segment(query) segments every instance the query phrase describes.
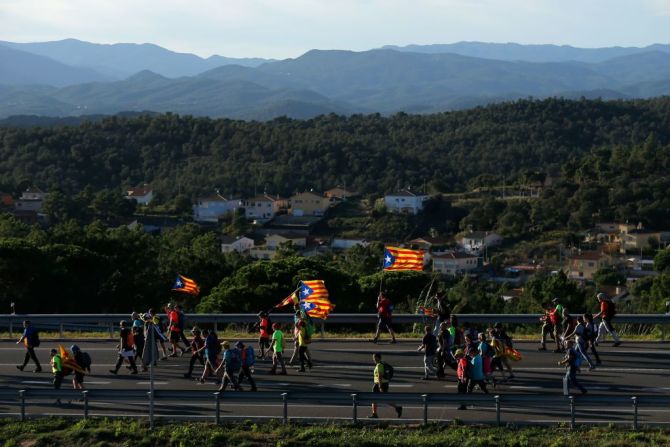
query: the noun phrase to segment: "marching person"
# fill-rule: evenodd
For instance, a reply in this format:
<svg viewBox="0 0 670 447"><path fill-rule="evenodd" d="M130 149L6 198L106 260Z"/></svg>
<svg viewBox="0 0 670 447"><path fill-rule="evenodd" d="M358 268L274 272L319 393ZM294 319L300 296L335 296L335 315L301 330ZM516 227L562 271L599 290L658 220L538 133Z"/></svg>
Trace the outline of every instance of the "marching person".
<svg viewBox="0 0 670 447"><path fill-rule="evenodd" d="M457 390L458 394L467 394L469 376L470 374L470 364L464 354L464 350L460 348L455 351L454 356L456 360L457 364L456 372L457 378ZM456 409L461 410L467 410L465 403L461 403L461 405Z"/></svg>
<svg viewBox="0 0 670 447"><path fill-rule="evenodd" d="M259 343L260 359L265 361L266 355L270 355L270 338L272 334L272 326L271 321L269 317L268 312L262 310L258 315L260 321L258 325L260 333L258 343Z"/></svg>
<svg viewBox="0 0 670 447"><path fill-rule="evenodd" d="M78 389L82 390L85 389L84 384L84 372L88 372L90 375L90 365L91 364L87 365L84 359L84 355L80 349L77 345L72 345L70 349L73 354L73 358L76 364L80 368L81 372L76 369L73 370L74 376L72 380L73 389Z"/></svg>
<svg viewBox="0 0 670 447"><path fill-rule="evenodd" d="M429 380L433 374L434 375L438 376L438 371L434 368L433 363L437 349L438 342L429 325L425 325L425 334L422 340L422 344L417 349L418 352L424 351L424 373L423 380Z"/></svg>
<svg viewBox="0 0 670 447"><path fill-rule="evenodd" d="M598 353L596 349L596 341L598 334L598 329L594 321L593 314L587 313L583 315L586 322L586 325L588 329L588 345L590 349L596 360L596 366L601 365L601 361Z"/></svg>
<svg viewBox="0 0 670 447"><path fill-rule="evenodd" d="M298 324L298 341L300 361L300 368L296 369L300 372L305 372L305 364L306 362L308 367L311 371L313 365L312 364L311 358L308 354L308 346L311 342L311 338L308 333L305 321L301 320Z"/></svg>
<svg viewBox="0 0 670 447"><path fill-rule="evenodd" d="M560 303L559 297L555 297L551 302L555 305L554 309L550 311L549 318L553 328L554 339L556 344L556 349L552 352L557 353L561 353L565 351L561 345L561 336L563 333L563 329L562 325L563 321L563 316L565 309Z"/></svg>
<svg viewBox="0 0 670 447"><path fill-rule="evenodd" d="M40 343L38 331L34 328L29 320L23 321L24 331L17 344L23 343L26 350L23 365L15 365L22 372L32 358L36 366L35 372L41 372L42 368L34 350Z"/></svg>
<svg viewBox="0 0 670 447"><path fill-rule="evenodd" d="M564 378L564 393L569 394L569 388L571 384L579 389L584 395L588 391L577 381L576 373L580 370L579 365L581 362L581 358L574 348L574 340L567 340L566 344L567 344L566 354L564 359L558 362L559 365L566 365L566 374Z"/></svg>
<svg viewBox="0 0 670 447"><path fill-rule="evenodd" d="M199 383L203 384L210 375L215 375L219 366L218 357L221 345L220 344L216 332L212 330L203 329L202 334L204 337L204 343L198 352L203 354L205 363L205 367L201 376L198 380Z"/></svg>
<svg viewBox="0 0 670 447"><path fill-rule="evenodd" d="M287 373L286 367L284 362L283 355L285 347L284 335L281 329L280 323L276 322L273 325L273 329L272 340L270 348L273 350L272 365L272 369L270 370L270 374L276 374L277 366L280 365L281 367L281 371L279 374L284 375L288 374Z"/></svg>
<svg viewBox="0 0 670 447"><path fill-rule="evenodd" d="M229 341L224 341L221 345L223 349L223 360L215 372L216 376L220 375L219 370L223 369L223 378L222 383L219 389L219 392L224 392L230 382L235 391L240 391L239 383L238 383L237 378L241 365L241 352L236 348L231 349Z"/></svg>
<svg viewBox="0 0 670 447"><path fill-rule="evenodd" d="M584 359L587 361L590 371L596 368L591 358L587 352L589 340L591 337L584 315L577 318L578 323L572 333L567 335L566 340L574 336L576 341L575 348L576 352Z"/></svg>
<svg viewBox="0 0 670 447"><path fill-rule="evenodd" d="M64 376L62 361L62 359L60 355L56 349L51 349L50 354L50 364L52 369L53 379L53 385L56 390L60 389ZM55 403L59 405L62 403L58 397Z"/></svg>
<svg viewBox="0 0 670 447"><path fill-rule="evenodd" d="M596 295L600 305L600 312L592 317L596 320L599 316L602 320L598 329L597 343L599 342L604 338L605 332L609 333L612 337L614 341L613 347L620 346L621 342L617 333L612 326L612 320L616 313L615 305L605 293L601 292Z"/></svg>
<svg viewBox="0 0 670 447"><path fill-rule="evenodd" d="M389 389L389 384L392 377L392 368L382 362L381 357L382 359L381 353L373 353L373 360L375 364L373 375L373 393L386 393ZM372 403L371 408L371 414L367 417L372 418L378 418L378 414L377 412L378 406L376 403ZM390 403L388 405L394 408L399 419L402 415L402 406L401 406Z"/></svg>
<svg viewBox="0 0 670 447"><path fill-rule="evenodd" d="M451 312L451 308L449 303L444 292L440 292L436 295L437 311L437 316L435 324L434 332L438 332L442 323L448 322L450 320Z"/></svg>
<svg viewBox="0 0 670 447"><path fill-rule="evenodd" d="M201 335L201 330L197 327L193 327L191 331L193 337L190 343L191 353L191 358L189 362L189 367L188 372L184 374L184 378L188 379L192 379L192 375L194 368L196 362L199 362L203 367L205 364L205 362L203 354L204 340Z"/></svg>
<svg viewBox="0 0 670 447"><path fill-rule="evenodd" d="M551 307L549 302L543 303L544 315L539 319L542 323L541 334L541 346L537 349L540 351L547 351L546 344L547 338L548 336L554 339L554 326L552 322L551 315L552 312Z"/></svg>
<svg viewBox="0 0 670 447"><path fill-rule="evenodd" d="M138 374L138 370L134 358L135 355L134 350L134 337L131 331L127 326L127 322L125 320L120 322L120 343L119 345L120 349L117 362L114 369L110 369L109 372L116 375L117 373L126 358L130 364L131 374Z"/></svg>
<svg viewBox="0 0 670 447"><path fill-rule="evenodd" d="M168 328L169 336L169 341L172 346L172 352L169 357L177 357L177 349L181 350L182 356L185 352L185 349L178 345L181 338L180 333L181 333L180 324L180 316L172 303L166 305L164 310L168 317L169 324Z"/></svg>
<svg viewBox="0 0 670 447"><path fill-rule="evenodd" d="M393 306L390 300L384 293L379 293L377 303L378 322L375 334L372 340L373 343L377 343L382 327L387 329L392 338L391 344L396 344L396 338L392 326L392 318Z"/></svg>
<svg viewBox="0 0 670 447"><path fill-rule="evenodd" d="M252 376L253 371L253 367L255 363L255 353L252 346L245 347L244 343L242 341L238 341L235 346L240 351L241 355L241 369L238 378L238 384L241 388L242 381L246 376L251 386L251 391L257 391L256 384Z"/></svg>

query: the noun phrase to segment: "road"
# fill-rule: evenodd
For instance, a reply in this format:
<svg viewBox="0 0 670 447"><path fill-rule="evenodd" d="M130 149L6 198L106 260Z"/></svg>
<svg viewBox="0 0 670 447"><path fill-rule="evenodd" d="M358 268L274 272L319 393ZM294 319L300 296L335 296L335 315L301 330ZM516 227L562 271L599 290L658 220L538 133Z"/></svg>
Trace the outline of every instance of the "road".
<svg viewBox="0 0 670 447"><path fill-rule="evenodd" d="M274 376L267 374L271 364L267 361L258 361L255 368L255 377L260 391L277 391L277 402L272 404L245 402L223 405L222 417L248 416L260 418L281 416L283 406L279 395L283 391L312 393L316 396L323 392L337 391L350 393L370 391L372 379L372 353L381 352L384 360L394 366L395 375L389 390L396 393L456 393L456 384L452 371L445 381L423 380L422 354L416 352L419 340L405 340L393 345L386 342L375 345L363 340L315 341L310 348L314 361L314 369L304 374L290 367L288 376ZM581 373L578 378L589 391L588 396L670 396L670 352L667 344L648 342L626 342L616 349L609 343L601 343L600 350L603 365L594 371ZM515 346L524 356L524 360L513 364L516 378L490 392L501 395L526 395L561 396L564 368L556 365L563 355L549 352L537 352L537 343L519 342ZM89 352L93 360L92 375L86 378L86 386L92 390L148 389L148 374L130 375L124 367L117 377L107 372L116 361L115 342L78 340L78 344L83 351ZM51 389L50 373L19 372L14 366L23 359L23 349L11 342L0 342L0 387L17 389ZM202 384L182 378L188 364L188 356L161 361L155 372L156 390L206 390L214 392L219 387L212 381ZM505 421L543 422L564 420L569 408L562 404L558 406L546 405L504 408ZM332 406L296 404L290 406L290 416L314 419L351 418L351 406ZM196 418L211 417L213 403L163 401L157 408L158 414L189 416ZM444 406L429 409L429 419L449 420L456 417L471 420L490 420L495 417L493 406L477 406L464 412ZM583 422L630 421L630 404L619 408L608 408L608 415L604 416L601 408L580 405L577 418ZM47 414L82 413L77 403L56 407L47 402L36 402L31 411ZM670 408L640 408L640 421L661 422L669 420ZM146 413L146 401L138 401L116 408L122 414ZM36 352L46 370L49 349L58 345L45 340ZM420 420L422 405L407 405L402 419ZM109 402L91 402L91 414L110 412ZM0 402L0 413L17 414L16 406ZM392 418L393 411L387 407L379 411L382 418ZM368 410L361 408L359 412L363 418ZM64 389L72 386L66 379ZM240 399L250 394L242 393ZM62 343L68 347L72 342Z"/></svg>

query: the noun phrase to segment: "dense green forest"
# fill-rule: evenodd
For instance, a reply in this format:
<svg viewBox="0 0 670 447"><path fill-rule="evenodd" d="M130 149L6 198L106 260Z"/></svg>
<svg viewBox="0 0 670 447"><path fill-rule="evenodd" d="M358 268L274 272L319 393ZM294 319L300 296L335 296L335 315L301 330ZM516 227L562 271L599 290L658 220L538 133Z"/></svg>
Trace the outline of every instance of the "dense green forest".
<svg viewBox="0 0 670 447"><path fill-rule="evenodd" d="M521 101L460 112L421 116L324 116L306 121L279 119L265 123L172 116L114 117L73 127L0 128L0 190L16 194L30 184L52 193L44 207L52 223L50 227L27 226L6 215L0 215L0 309L9 309L9 302L16 302L18 312L123 312L158 305L176 297L169 290L177 273L196 278L202 287L202 299L184 299L189 310L218 311L252 311L271 306L290 292L299 279L326 278L338 311L372 311L379 284L380 243L339 254L327 253L312 259L298 258L288 249L277 261L252 264L247 257L219 253L219 231L206 231L190 223L160 236L150 236L139 230L107 227L113 216L131 216L135 209L120 197L124 187L149 181L166 204L220 189L224 193L252 194L256 188L287 195L306 188L323 189L343 183L373 198L398 187L426 185L431 193L463 191L507 183L520 185L551 177L555 180L532 200L504 200L494 197L454 204L447 194L435 194L423 213L414 217L395 216L380 210L358 220L333 217L323 224L330 234L360 235L376 241L401 241L435 232L445 237L465 228L496 230L512 241L533 240L552 230L567 232L587 229L596 221L639 221L649 228L670 230L670 98L641 101ZM565 295L573 309L585 308L590 289L579 289L561 277L535 277L519 301L502 303L500 286L467 280L439 282L462 312L539 310L540 301L557 294ZM670 262L660 262L659 277L638 281L633 292L642 299L637 310L660 312L670 291ZM384 278L400 309L412 309L420 291L430 279L429 274L402 273ZM181 211L188 213L188 201L181 200Z"/></svg>

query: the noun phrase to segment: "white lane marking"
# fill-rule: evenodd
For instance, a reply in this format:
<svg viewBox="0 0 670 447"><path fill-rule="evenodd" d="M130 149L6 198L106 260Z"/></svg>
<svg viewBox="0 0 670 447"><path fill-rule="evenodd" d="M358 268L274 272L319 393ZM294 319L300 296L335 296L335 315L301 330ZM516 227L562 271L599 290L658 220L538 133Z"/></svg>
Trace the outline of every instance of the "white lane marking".
<svg viewBox="0 0 670 447"><path fill-rule="evenodd" d="M545 389L545 388L538 386L511 386L508 388L515 389L528 389L537 390L541 390Z"/></svg>
<svg viewBox="0 0 670 447"><path fill-rule="evenodd" d="M26 384L53 384L53 382L51 381L42 381L32 380L28 380L26 381L22 381L19 383Z"/></svg>
<svg viewBox="0 0 670 447"><path fill-rule="evenodd" d="M158 381L154 381L154 385L167 385L169 382ZM139 381L141 382L136 382L137 385L150 385L150 381Z"/></svg>
<svg viewBox="0 0 670 447"><path fill-rule="evenodd" d="M389 388L411 388L416 386L413 384L390 384Z"/></svg>
<svg viewBox="0 0 670 447"><path fill-rule="evenodd" d="M338 387L350 387L353 385L344 383L340 384L335 383L333 384L326 385L324 384L320 384L316 386L319 387L329 387L333 386Z"/></svg>

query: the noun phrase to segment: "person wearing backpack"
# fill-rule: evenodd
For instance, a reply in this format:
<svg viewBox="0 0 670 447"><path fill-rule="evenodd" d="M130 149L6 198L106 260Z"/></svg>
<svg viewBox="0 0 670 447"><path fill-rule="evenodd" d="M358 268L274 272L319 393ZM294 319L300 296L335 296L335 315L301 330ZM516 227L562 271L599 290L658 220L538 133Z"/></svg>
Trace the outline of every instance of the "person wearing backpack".
<svg viewBox="0 0 670 447"><path fill-rule="evenodd" d="M566 354L564 359L558 362L558 364L566 366L566 374L563 380L564 386L564 393L565 395L569 394L569 388L571 384L579 389L584 395L588 391L577 381L576 373L580 371L581 357L574 349L574 341L569 339L566 343L567 345Z"/></svg>
<svg viewBox="0 0 670 447"><path fill-rule="evenodd" d="M132 331L127 326L127 321L120 321L120 341L119 345L120 349L118 355L118 359L114 369L110 369L109 372L116 375L117 373L126 358L130 364L131 374L138 374L138 370L134 358L135 355L134 350L134 337Z"/></svg>
<svg viewBox="0 0 670 447"><path fill-rule="evenodd" d="M185 334L186 321L187 319L182 306L178 304L174 307L179 316L179 324L178 322L180 339L184 344L184 346L189 347L190 343L187 338ZM182 350L181 355L183 356L188 349Z"/></svg>
<svg viewBox="0 0 670 447"><path fill-rule="evenodd" d="M373 380L374 382L372 391L375 393L384 393L388 392L390 382L393 376L393 367L390 365L382 361L381 353L378 352L373 354L373 361L375 364L373 375ZM371 408L371 414L367 417L372 418L378 418L378 414L377 412L378 406L376 403L372 403ZM399 419L402 415L402 406L401 406L390 403L388 405L394 408Z"/></svg>
<svg viewBox="0 0 670 447"><path fill-rule="evenodd" d="M235 391L240 391L239 383L238 383L237 378L240 369L242 365L241 360L241 353L239 349L230 347L230 343L228 341L224 341L221 345L223 349L223 360L221 364L215 372L217 376L221 373L218 372L222 369L223 378L222 383L219 389L219 392L224 392L228 384L230 383Z"/></svg>
<svg viewBox="0 0 670 447"><path fill-rule="evenodd" d="M73 359L82 371L86 371L90 374L91 359L88 353L83 353L77 345L72 345L70 349L73 355ZM73 389L77 389L81 390L85 389L84 384L84 373L73 369L74 375L72 381Z"/></svg>
<svg viewBox="0 0 670 447"><path fill-rule="evenodd" d="M460 348L455 351L454 356L456 360L457 364L456 372L457 378L457 390L458 394L467 394L468 383L470 375L470 363L464 353L463 349ZM467 410L465 403L461 403L461 405L456 409L461 410Z"/></svg>
<svg viewBox="0 0 670 447"><path fill-rule="evenodd" d="M602 321L599 326L597 340L598 343L604 338L605 332L609 333L612 337L614 341L614 348L622 344L617 333L612 326L612 320L616 314L616 306L605 293L601 292L596 295L600 305L600 312L592 317L595 319L600 317Z"/></svg>
<svg viewBox="0 0 670 447"><path fill-rule="evenodd" d="M590 349L596 360L596 366L601 366L601 361L599 355L596 349L596 341L598 333L598 329L593 319L593 315L589 313L585 313L583 316L586 322L586 325L588 329L588 345Z"/></svg>
<svg viewBox="0 0 670 447"><path fill-rule="evenodd" d="M391 344L396 344L396 338L392 326L392 320L393 306L389 298L384 293L380 293L378 297L377 304L378 322L375 334L371 341L376 344L378 340L383 326L387 329L392 338Z"/></svg>
<svg viewBox="0 0 670 447"><path fill-rule="evenodd" d="M37 347L39 347L40 343L38 331L34 328L29 320L23 321L24 331L21 337L17 342L17 344L23 343L26 350L23 365L15 365L22 372L32 358L36 366L35 372L41 372L42 368L34 350Z"/></svg>
<svg viewBox="0 0 670 447"><path fill-rule="evenodd" d="M238 341L235 346L239 350L241 354L241 370L238 377L238 382L241 391L241 385L244 378L246 376L251 386L251 391L257 391L256 384L252 376L252 370L255 363L255 354L254 350L252 346L245 347L244 343L242 341Z"/></svg>
<svg viewBox="0 0 670 447"><path fill-rule="evenodd" d="M424 351L424 373L423 380L429 380L431 375L437 375L438 371L433 367L433 363L437 348L438 343L437 339L433 333L431 326L427 325L425 327L425 334L422 340L422 344L417 349L418 352Z"/></svg>
<svg viewBox="0 0 670 447"><path fill-rule="evenodd" d="M260 357L261 360L265 360L266 355L270 356L270 339L272 335L272 324L267 311L262 311L258 313L259 321L258 326L260 332L258 342L259 343Z"/></svg>
<svg viewBox="0 0 670 447"><path fill-rule="evenodd" d="M575 350L582 358L586 360L589 366L589 371L595 370L595 365L587 352L590 335L589 329L586 323L584 316L582 315L577 318L578 323L572 333L568 335L564 338L568 339L574 336L576 341Z"/></svg>

